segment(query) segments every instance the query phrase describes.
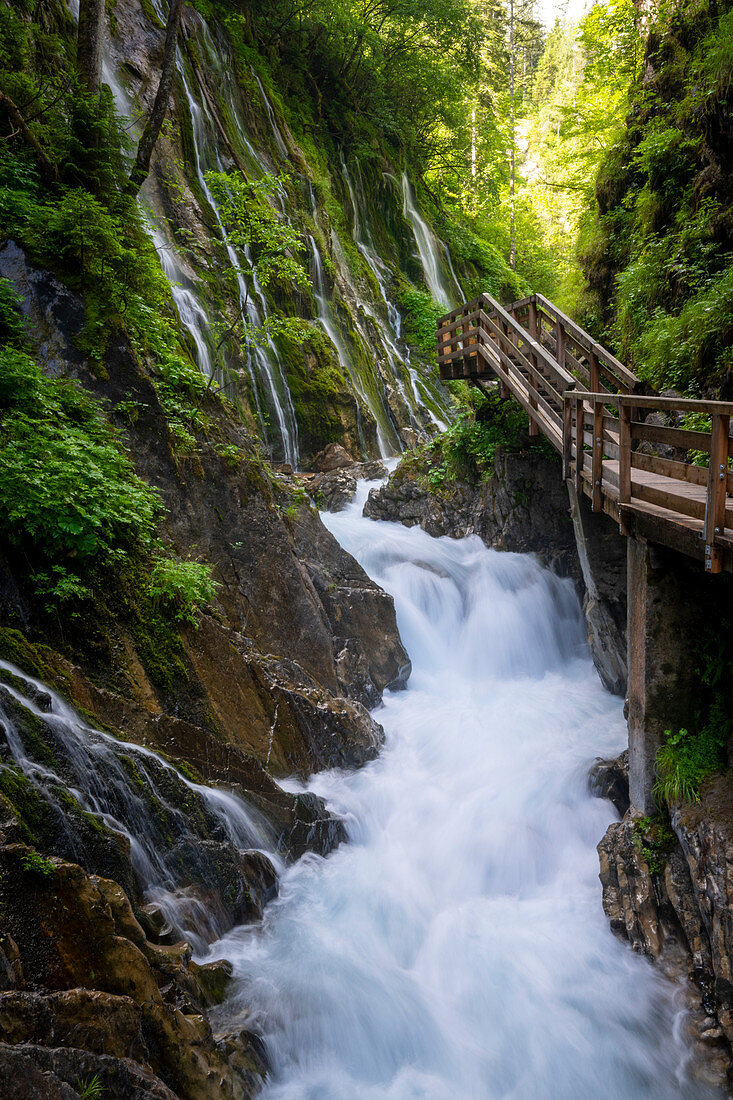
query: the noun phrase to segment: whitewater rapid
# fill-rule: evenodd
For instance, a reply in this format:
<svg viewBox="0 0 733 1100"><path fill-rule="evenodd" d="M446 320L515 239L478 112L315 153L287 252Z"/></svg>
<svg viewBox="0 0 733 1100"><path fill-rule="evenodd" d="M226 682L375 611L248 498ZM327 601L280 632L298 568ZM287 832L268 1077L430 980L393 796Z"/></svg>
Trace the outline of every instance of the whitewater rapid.
<svg viewBox="0 0 733 1100"><path fill-rule="evenodd" d="M602 690L586 649L582 619L572 584L548 573L530 556L493 552L476 539L432 538L420 530L362 518L367 483L349 509L323 519L339 541L394 598L401 635L414 666L407 691L388 693L376 716L386 730L386 744L378 760L359 771L321 773L309 784L346 820L350 841L325 859L309 854L283 875L280 899L268 907L262 928L239 928L215 945L210 957L226 956L235 963L236 993L221 1009L221 1022L240 1021L263 1036L273 1068L262 1095L267 1100L624 1100L716 1095L689 1078L691 1059L684 1023L683 992L612 936L602 911L595 846L615 814L611 805L588 794L587 771L594 757L618 754L626 742L621 702Z"/></svg>

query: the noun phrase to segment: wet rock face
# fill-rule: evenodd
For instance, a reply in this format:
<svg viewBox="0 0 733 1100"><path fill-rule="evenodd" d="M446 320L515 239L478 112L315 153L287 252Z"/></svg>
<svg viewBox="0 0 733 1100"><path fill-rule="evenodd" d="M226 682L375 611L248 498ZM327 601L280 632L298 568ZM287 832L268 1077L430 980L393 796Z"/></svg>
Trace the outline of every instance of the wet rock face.
<svg viewBox="0 0 733 1100"><path fill-rule="evenodd" d="M475 533L489 545L502 550L538 553L548 565L560 574L577 576L579 572L566 491L558 464L544 454L532 452L517 454L499 452L495 458L494 476L482 483L455 482L436 491L429 491L419 485L413 473L399 466L386 485L370 492L363 514L375 519L396 520L408 526L419 525L431 535L461 537Z"/></svg>
<svg viewBox="0 0 733 1100"><path fill-rule="evenodd" d="M617 758L608 760L598 759L591 769L589 775L589 784L591 792L596 796L610 800L622 817L629 808L628 749Z"/></svg>
<svg viewBox="0 0 733 1100"><path fill-rule="evenodd" d="M105 363L108 378L100 379L89 371L75 344L84 323L84 305L47 274L35 268L13 244L0 249L0 273L10 275L22 293L33 339L49 372L72 375L110 408L133 397L145 411L134 425L118 423L140 475L159 489L166 505L165 536L178 558L196 557L214 564L218 588L214 615L205 617L199 630L181 629L186 665L177 681L162 690L125 626L114 628L106 654L85 651L85 637L76 640L74 665L63 664L64 690L71 690L73 700L131 739L140 740L194 766L204 778L221 778L227 743L281 775L334 765L358 765L373 756L376 729L358 705L349 709L342 700L375 706L386 686L404 679L408 662L398 634L391 600L374 585L324 528L316 511L302 504L288 505L289 480L272 483L254 460L247 459L251 443L241 423L212 408L217 433L240 450L243 461L234 469L204 440L195 462L180 462L171 451L165 418L150 379L120 334L110 346ZM34 610L31 593L20 591L16 577L0 562L0 596L5 622L48 642L48 615ZM379 464L356 466L343 448L330 449L326 465L346 461L354 470L348 476L378 476ZM271 653L287 661L287 674L272 678ZM236 781L244 782L241 757Z"/></svg>
<svg viewBox="0 0 733 1100"><path fill-rule="evenodd" d="M690 977L699 994L690 1004L693 1033L701 1045L712 1076L720 1083L733 1080L733 919L733 793L725 776L717 777L705 784L699 804L674 809L667 825L663 818L642 818L628 810L622 820L611 825L598 846L604 910L614 932L639 952L657 961L670 977ZM614 762L605 762L598 780L602 784L614 775ZM615 767L615 781L624 766L622 759Z"/></svg>
<svg viewBox="0 0 733 1100"><path fill-rule="evenodd" d="M55 1097L65 1100L79 1096L81 1082L98 1076L107 1095L122 1098L178 1098L182 1100L245 1100L254 1094L255 1076L242 1076L213 1034L204 1014L206 1007L222 997L228 972L214 973L219 964L206 968L193 965L189 946L183 943L167 947L151 943L134 917L128 898L116 883L89 875L76 865L52 859L43 871L26 869L31 850L23 845L6 845L0 849L2 920L7 930L2 943L4 957L13 957L11 981L5 976L0 993L0 1096ZM244 1032L235 1047L240 1065L246 1060L249 1043ZM251 1045L251 1065L262 1065L256 1045Z"/></svg>

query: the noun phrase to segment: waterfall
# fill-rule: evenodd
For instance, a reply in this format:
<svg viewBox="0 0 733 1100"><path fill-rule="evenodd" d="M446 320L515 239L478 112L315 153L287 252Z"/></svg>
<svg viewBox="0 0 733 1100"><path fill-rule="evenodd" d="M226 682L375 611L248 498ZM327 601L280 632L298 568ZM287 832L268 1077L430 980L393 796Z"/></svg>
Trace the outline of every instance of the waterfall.
<svg viewBox="0 0 733 1100"><path fill-rule="evenodd" d="M323 519L342 544L395 599L399 628L414 665L407 691L387 694L378 715L388 738L379 760L356 773L322 773L309 783L346 821L351 841L325 859L304 860L285 873L280 898L268 908L262 929L230 932L209 954L234 960L237 991L219 1011L220 1024L246 1018L264 1037L272 1067L261 1100L582 1100L697 1100L714 1095L696 1076L692 1044L685 1032L684 992L613 937L602 911L595 845L614 814L611 804L589 796L586 772L594 757L620 752L626 738L621 703L602 690L588 654L582 617L572 583L545 571L533 557L490 551L477 539L432 538L418 528L370 521L360 515L368 486L362 485L353 506Z"/></svg>
<svg viewBox="0 0 733 1100"><path fill-rule="evenodd" d="M463 300L464 296L451 265L450 267L454 285L458 292L458 299L454 291L449 290L444 280L441 266L438 242L432 230L417 209L408 177L406 171L401 178L404 217L410 224L412 228L428 288L434 300L447 308L454 306L457 300ZM449 262L449 254L444 246Z"/></svg>
<svg viewBox="0 0 733 1100"><path fill-rule="evenodd" d="M252 340L246 350L246 364L262 435L266 440L269 434L263 398L274 415L285 461L296 467L299 459L297 420L281 357L273 341L267 340L264 347ZM175 249L163 228L165 219L158 210L152 182L148 179L143 189L143 197L151 208L151 235L170 283L172 296L182 325L189 333L195 348L197 365L208 378L217 372L212 357L208 315L197 293L195 283L185 275ZM191 119L194 142L194 169L197 180L212 211L222 238L226 235L218 210L204 177L206 169L224 170L217 146L217 130L204 95L195 95L180 48L177 54L177 67ZM236 275L240 308L253 327L259 327L268 313L266 297L246 255L253 292L249 294L240 259L227 243L226 248L229 261ZM117 66L111 52L110 36L105 36L103 79L111 89L118 113L134 120L135 109L127 92L117 76ZM245 133L236 107L231 73L219 74L229 103L237 136L250 163L261 173L266 172L266 166ZM202 20L201 43L212 71L219 71L218 53L206 26ZM133 122L129 132L134 140L139 130L138 122ZM165 13L160 5L155 5L156 13L164 23Z"/></svg>
<svg viewBox="0 0 733 1100"><path fill-rule="evenodd" d="M276 146L283 160L288 163L290 156L289 151L279 128L273 107L265 91L264 87L260 78L252 67L251 72L258 86L269 123L275 140Z"/></svg>
<svg viewBox="0 0 733 1100"><path fill-rule="evenodd" d="M249 376L256 391L258 381L265 380L266 396L275 415L286 461L295 467L299 457L297 421L281 358L273 341L267 338L266 347L252 340L247 348ZM209 114L205 98L193 95L191 83L179 51L178 58L179 73L191 118L194 148L194 170L200 187L215 217L221 236L225 239L225 230L216 204L205 177L205 172L209 169L221 172L223 168L216 142L211 136L215 131L215 125ZM237 281L240 309L254 327L260 327L268 312L265 296L254 269L250 263L250 275L254 293L250 293L240 260L232 246L225 240L225 248ZM261 423L261 428L266 436L266 424ZM204 159L208 153L209 163ZM244 259L249 263L249 254Z"/></svg>
<svg viewBox="0 0 733 1100"><path fill-rule="evenodd" d="M243 851L265 850L281 870L282 862L274 852L274 837L261 815L233 794L193 782L151 750L115 738L89 725L57 694L10 663L0 659L0 740L4 765L10 760L17 773L23 776L53 823L53 850L65 858L89 863L89 836L97 847L106 845L114 876L124 878L128 852L134 883L146 902L155 902L176 935L200 952L231 923L214 893L223 868L235 871ZM122 842L115 856L115 837Z"/></svg>
<svg viewBox="0 0 733 1100"><path fill-rule="evenodd" d="M360 405L368 410L376 423L378 445L380 457L387 457L402 449L397 431L389 416L388 406L378 400L367 389L342 336L328 292L320 252L312 234L308 238L311 253L313 289L317 310L317 318L337 352L338 359L351 381L357 405L357 427L363 456L367 458L368 448L360 415Z"/></svg>
<svg viewBox="0 0 733 1100"><path fill-rule="evenodd" d="M441 431L448 427L441 405L411 362L409 348L402 338L402 320L400 312L388 293L387 281L392 273L377 252L369 224L362 180L358 177L359 190L357 194L342 153L341 158L342 173L346 183L353 212L352 229L353 238L374 276L383 302L386 308L391 334L382 317L366 303L360 303L365 312L374 322L378 329L394 379L409 411L413 425L419 427L415 415L418 410L426 413L430 421ZM411 392L406 391L400 371L400 365L405 369L409 377ZM359 209L364 209L365 213L363 229Z"/></svg>

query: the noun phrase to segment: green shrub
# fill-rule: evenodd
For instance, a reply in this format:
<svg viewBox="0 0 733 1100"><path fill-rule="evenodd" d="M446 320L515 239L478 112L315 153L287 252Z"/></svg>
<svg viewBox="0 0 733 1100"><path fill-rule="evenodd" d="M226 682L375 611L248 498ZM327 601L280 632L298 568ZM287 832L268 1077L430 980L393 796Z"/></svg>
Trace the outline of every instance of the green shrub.
<svg viewBox="0 0 733 1100"><path fill-rule="evenodd" d="M663 872L668 857L677 844L677 839L666 816L657 815L653 817L646 816L634 821L633 830L633 841L636 848L640 851L650 870L653 875L658 875Z"/></svg>
<svg viewBox="0 0 733 1100"><path fill-rule="evenodd" d="M704 729L696 734L683 728L675 732L665 730L665 742L658 751L656 759L657 777L654 792L659 801L665 804L672 804L680 801L691 802L699 800L699 787L703 780L720 769L724 761L724 748L714 731Z"/></svg>
<svg viewBox="0 0 733 1100"><path fill-rule="evenodd" d="M69 570L96 561L114 561L134 546L149 544L159 506L158 494L137 476L114 431L94 400L71 381L45 378L35 360L21 352L8 348L0 349L0 533L9 544L30 553L35 562L55 563Z"/></svg>
<svg viewBox="0 0 733 1100"><path fill-rule="evenodd" d="M194 626L198 626L198 617L202 607L213 599L217 585L212 576L211 566L205 563L193 561L178 561L174 559L160 559L155 562L152 572L149 593L154 601L172 613L176 620L187 622Z"/></svg>
<svg viewBox="0 0 733 1100"><path fill-rule="evenodd" d="M54 865L53 861L44 857L36 850L31 850L21 858L21 866L27 872L40 875L44 877L48 877L54 873Z"/></svg>
<svg viewBox="0 0 733 1100"><path fill-rule="evenodd" d="M439 319L445 314L445 307L435 302L428 292L415 289L407 289L399 295L399 306L403 316L406 339L425 355L432 358L436 356L436 333Z"/></svg>

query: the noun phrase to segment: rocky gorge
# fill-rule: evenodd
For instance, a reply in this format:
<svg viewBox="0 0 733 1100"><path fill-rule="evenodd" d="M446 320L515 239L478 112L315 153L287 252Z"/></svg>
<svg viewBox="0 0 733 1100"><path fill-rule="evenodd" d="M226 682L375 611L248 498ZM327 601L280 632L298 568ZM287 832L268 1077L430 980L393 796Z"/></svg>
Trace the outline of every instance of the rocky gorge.
<svg viewBox="0 0 733 1100"><path fill-rule="evenodd" d="M309 1087L330 1098L388 1095L530 1095L538 1080L614 1100L621 1088L661 1098L674 1080L694 1100L722 1087L733 1041L728 884L733 850L725 775L652 821L631 813L624 762L601 761L591 782L621 813L599 846L604 906L614 932L676 976L689 973L702 991L703 1010L690 1009L705 1058L671 1027L679 1015L670 988L623 959L601 922L587 840L606 829L609 814L578 779L590 740L616 754L627 674L625 544L563 484L556 456L526 437L495 393L488 413L463 383L448 391L437 378L433 333L442 312L481 290L516 299L528 286L494 246L427 186L420 132L400 136L392 101L339 107L351 92L339 34L317 32L307 65L263 4L220 1L0 4L0 945L0 1098L238 1100ZM692 699L698 687L673 672L689 619L664 624L670 660L658 669L658 691ZM168 100L140 190L130 169L158 99L167 60ZM76 47L93 6L97 13L96 84ZM594 1056L576 1062L577 989ZM411 115L421 85L408 70L401 109ZM544 984L528 943L551 942ZM649 566L649 603L670 579ZM452 57L449 27L430 56ZM584 981L601 973L609 1005ZM586 659L578 598L598 676ZM715 615L714 601L700 596L699 618ZM412 11L428 38L437 20ZM490 442L471 452L477 424ZM697 584L682 570L676 592Z"/></svg>

